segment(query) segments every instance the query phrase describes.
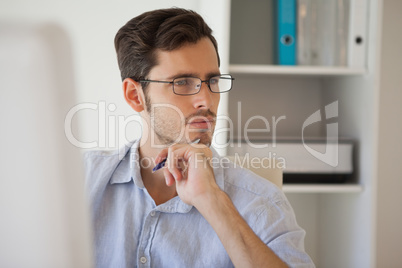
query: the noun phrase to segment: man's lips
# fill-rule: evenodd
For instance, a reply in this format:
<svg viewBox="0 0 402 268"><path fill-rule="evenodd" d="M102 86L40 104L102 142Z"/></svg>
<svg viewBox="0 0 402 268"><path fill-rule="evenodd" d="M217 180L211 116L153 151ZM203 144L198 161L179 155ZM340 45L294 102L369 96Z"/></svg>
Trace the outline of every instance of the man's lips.
<svg viewBox="0 0 402 268"><path fill-rule="evenodd" d="M212 118L206 118L202 119L198 118L189 122L188 125L189 125L193 128L196 128L207 129L211 127L212 127L215 122L216 121Z"/></svg>

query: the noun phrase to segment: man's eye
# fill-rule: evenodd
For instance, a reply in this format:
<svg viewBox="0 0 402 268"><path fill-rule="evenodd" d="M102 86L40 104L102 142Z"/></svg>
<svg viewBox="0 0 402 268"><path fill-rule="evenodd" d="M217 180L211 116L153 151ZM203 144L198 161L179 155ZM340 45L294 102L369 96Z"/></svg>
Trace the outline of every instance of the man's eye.
<svg viewBox="0 0 402 268"><path fill-rule="evenodd" d="M184 86L188 84L188 80L186 79L177 79L174 81L174 85L177 86Z"/></svg>
<svg viewBox="0 0 402 268"><path fill-rule="evenodd" d="M215 78L211 78L209 81L209 82L211 85L216 84L220 83L219 82L219 78L217 77Z"/></svg>

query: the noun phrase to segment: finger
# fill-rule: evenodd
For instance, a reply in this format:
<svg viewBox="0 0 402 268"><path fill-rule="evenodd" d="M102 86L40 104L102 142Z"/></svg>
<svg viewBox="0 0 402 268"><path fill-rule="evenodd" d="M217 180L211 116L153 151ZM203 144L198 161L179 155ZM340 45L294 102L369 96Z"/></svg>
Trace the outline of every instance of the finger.
<svg viewBox="0 0 402 268"><path fill-rule="evenodd" d="M198 151L203 153L207 158L211 158L213 154L212 153L212 152L210 148L204 144L199 143L197 144L192 144L190 145Z"/></svg>
<svg viewBox="0 0 402 268"><path fill-rule="evenodd" d="M155 164L157 164L161 162L163 160L167 158L170 150L177 150L177 149L187 145L188 144L174 144L169 147L163 149L156 155L155 160Z"/></svg>
<svg viewBox="0 0 402 268"><path fill-rule="evenodd" d="M186 172L188 164L187 162L182 159L178 159L178 168L182 176L182 180L184 178L186 178Z"/></svg>
<svg viewBox="0 0 402 268"><path fill-rule="evenodd" d="M166 162L165 167L170 173L174 178L176 180L180 180L182 177L181 171L179 169L178 161L177 156L175 152L172 148L169 148L169 152L167 157L167 161Z"/></svg>
<svg viewBox="0 0 402 268"><path fill-rule="evenodd" d="M181 155L181 152L177 150L183 149L188 151L191 147L199 149L209 148L205 145L203 144L199 144L193 143L195 144L174 144L167 148L162 149L157 155L155 158L155 164L157 164L161 162L162 160L166 159L169 153L169 150L172 150L177 151L177 154Z"/></svg>
<svg viewBox="0 0 402 268"><path fill-rule="evenodd" d="M205 156L209 153L210 149L204 146L198 149L194 148L189 145L182 146L172 146L169 151L169 155L172 156L172 162L174 166L169 166L172 173L175 177L177 181L184 179L182 178L187 178L187 173L190 166L196 169L198 164L205 165L204 161L208 158ZM178 173L175 172L177 171L173 169L177 167Z"/></svg>
<svg viewBox="0 0 402 268"><path fill-rule="evenodd" d="M182 171L187 169L188 163L191 157L195 155L199 157L198 153L203 156L211 150L203 144L199 148L195 148L188 144L176 144L169 147L167 153L165 165L171 174L177 181L181 180L185 177ZM160 153L159 156L166 154L166 149L164 152Z"/></svg>
<svg viewBox="0 0 402 268"><path fill-rule="evenodd" d="M188 171L189 163L185 161L181 161L180 166L181 164L181 172L182 174L184 179L187 179L188 173Z"/></svg>
<svg viewBox="0 0 402 268"><path fill-rule="evenodd" d="M163 168L163 172L165 179L166 185L168 186L172 186L174 184L175 180L174 178L167 168Z"/></svg>
<svg viewBox="0 0 402 268"><path fill-rule="evenodd" d="M162 149L157 155L155 159L155 164L159 164L162 160L166 159L168 154L168 149L170 148L164 148L166 149Z"/></svg>
<svg viewBox="0 0 402 268"><path fill-rule="evenodd" d="M187 161L189 160L191 155L197 153L197 152L202 154L204 149L205 145L201 145L204 146L204 147L197 147L199 148L193 147L194 144L181 144L179 145L175 145L170 147L170 151L168 152L171 152L175 154L177 159L181 160L185 162L189 162ZM195 144L196 145L198 146L198 144Z"/></svg>

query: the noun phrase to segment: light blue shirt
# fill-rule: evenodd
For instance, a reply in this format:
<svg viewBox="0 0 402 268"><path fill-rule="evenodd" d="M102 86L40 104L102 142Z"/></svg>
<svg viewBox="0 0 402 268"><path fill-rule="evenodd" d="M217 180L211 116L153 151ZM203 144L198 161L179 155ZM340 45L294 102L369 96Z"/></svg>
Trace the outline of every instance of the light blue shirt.
<svg viewBox="0 0 402 268"><path fill-rule="evenodd" d="M157 206L145 188L142 180L138 163L138 149L139 141L135 142L123 150L113 152L95 151L86 153L85 157L87 184L92 211L96 267L138 267L234 267L217 235L209 224L194 207L184 203L178 196L163 204ZM262 241L268 246L284 261L291 267L315 267L310 258L304 251L304 241L305 231L298 226L293 210L282 191L270 182L245 169L235 166L227 161L222 161L214 169L215 179L220 188L227 193L239 212ZM220 156L213 150L214 157Z"/></svg>

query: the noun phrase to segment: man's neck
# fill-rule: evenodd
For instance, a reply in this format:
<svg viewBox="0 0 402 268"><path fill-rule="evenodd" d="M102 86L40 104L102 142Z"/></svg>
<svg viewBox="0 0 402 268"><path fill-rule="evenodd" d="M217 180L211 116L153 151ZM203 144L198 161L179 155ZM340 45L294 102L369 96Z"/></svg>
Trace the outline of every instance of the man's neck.
<svg viewBox="0 0 402 268"><path fill-rule="evenodd" d="M165 180L162 169L154 172L152 170L155 165L155 158L162 148L154 148L149 142L144 142L146 143L140 145L139 149L140 165L142 179L145 187L152 198L157 205L164 203L176 196L177 196L175 185L167 186ZM146 139L148 141L151 139Z"/></svg>

